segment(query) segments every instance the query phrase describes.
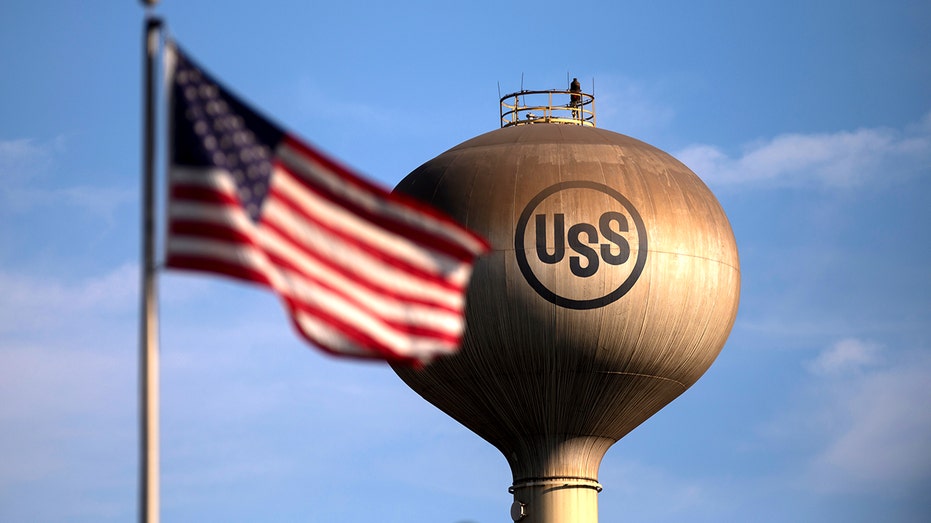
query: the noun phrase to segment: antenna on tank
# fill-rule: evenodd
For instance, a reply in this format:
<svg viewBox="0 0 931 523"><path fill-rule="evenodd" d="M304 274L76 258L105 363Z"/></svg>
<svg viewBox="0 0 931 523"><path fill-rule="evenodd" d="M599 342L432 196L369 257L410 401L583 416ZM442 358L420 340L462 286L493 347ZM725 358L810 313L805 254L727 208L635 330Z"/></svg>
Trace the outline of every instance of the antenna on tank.
<svg viewBox="0 0 931 523"><path fill-rule="evenodd" d="M577 78L573 78L567 88L544 90L524 90L522 76L521 90L504 95L499 98L500 127L529 124L551 123L587 126L592 127L596 126L594 104L594 95L583 92Z"/></svg>

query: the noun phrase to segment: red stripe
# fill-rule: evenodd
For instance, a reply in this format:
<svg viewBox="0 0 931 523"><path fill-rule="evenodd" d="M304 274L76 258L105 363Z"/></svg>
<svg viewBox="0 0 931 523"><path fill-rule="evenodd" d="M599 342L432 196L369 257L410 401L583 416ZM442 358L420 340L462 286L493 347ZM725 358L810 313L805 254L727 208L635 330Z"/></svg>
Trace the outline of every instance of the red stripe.
<svg viewBox="0 0 931 523"><path fill-rule="evenodd" d="M397 303L397 307L402 307L405 302L433 308L460 315L461 310L433 300L402 295L368 278L365 273L347 270L345 265L336 263L324 257L298 243L282 229L264 221L263 225L277 232L281 237L304 255L317 261L334 271L365 286L371 292L381 294ZM239 230L221 224L185 219L173 219L169 225L169 234L206 238L236 244L246 244L264 250L253 242L253 238ZM266 253L275 264L286 268L328 289L354 304L374 315L375 311L324 281L305 272L298 266L268 252ZM461 286L452 286L445 280L395 260L397 263L390 264L422 279L428 280L453 291L461 291ZM383 253L351 237L339 235L343 240L355 245L385 262L391 261ZM288 205L293 211L309 219L312 217L302 212L293 202L287 201ZM310 219L337 237L337 232L314 220ZM401 329L400 324L394 324L396 328Z"/></svg>
<svg viewBox="0 0 931 523"><path fill-rule="evenodd" d="M312 307L292 297L282 295L293 324L300 335L304 338L332 354L370 359L377 358L407 363L416 363L416 358L398 353L380 341L347 323L338 316L327 314L324 309ZM261 273L241 266L220 261L213 258L205 258L177 255L170 255L166 261L167 266L177 269L191 270L219 274L271 287L269 280ZM343 335L371 352L370 354L343 353L339 347L330 346L312 337L300 327L296 316L298 310L318 318Z"/></svg>
<svg viewBox="0 0 931 523"><path fill-rule="evenodd" d="M242 206L237 197L215 189L193 185L184 185L181 183L174 183L171 189L171 198L174 200L182 200L209 203L207 202L220 203L229 205Z"/></svg>
<svg viewBox="0 0 931 523"><path fill-rule="evenodd" d="M342 195L332 191L326 187L315 183L279 160L275 166L279 168L285 170L293 179L307 190L324 198L369 222L378 224L380 228L405 238L410 241L433 250L464 261L470 261L475 257L475 253L458 243L452 241L423 229L397 219L388 214L383 214L360 205ZM388 202L388 205L398 206L398 202Z"/></svg>
<svg viewBox="0 0 931 523"><path fill-rule="evenodd" d="M413 357L404 355L375 338L345 322L341 317L329 314L323 309L315 308L291 298L285 299L293 323L298 331L304 338L334 354L357 356L364 358L377 358L409 363L415 363L420 361ZM339 350L339 348L326 345L322 341L312 337L302 329L297 319L298 311L318 319L357 345L371 351L371 355L348 354Z"/></svg>
<svg viewBox="0 0 931 523"><path fill-rule="evenodd" d="M402 193L391 192L357 175L353 171L290 135L285 135L282 142L290 148L319 163L327 169L344 178L350 184L364 192L371 193L381 199L387 200L429 216L438 222L445 224L472 238L477 243L483 246L485 251L490 250L490 245L481 237L430 205Z"/></svg>
<svg viewBox="0 0 931 523"><path fill-rule="evenodd" d="M418 359L398 353L378 340L346 322L341 317L329 314L323 309L311 306L292 296L280 295L287 307L293 324L300 335L329 353L346 356L347 355L366 359L377 358L411 364L417 363ZM166 259L166 265L176 269L199 271L223 275L247 282L257 283L272 288L271 282L262 272L220 259L214 257L169 253ZM347 338L370 351L370 354L343 353L339 347L326 345L323 341L312 337L300 327L296 317L297 311L316 317ZM454 343L458 342L458 337L446 335L437 337ZM409 328L406 332L422 335L425 329ZM290 265L279 260L274 261L283 266Z"/></svg>
<svg viewBox="0 0 931 523"><path fill-rule="evenodd" d="M364 207L308 177L302 175L278 157L275 165L290 173L294 179L313 192L386 229L411 240L465 261L470 261L478 254L463 244L390 216ZM320 163L349 186L349 191L368 193L372 197L394 207L402 207L419 214L427 215L449 229L453 229L469 236L483 247L482 252L489 250L487 242L448 217L423 203L399 193L391 193L367 181L356 176L352 172L297 141L289 139L288 144L298 152Z"/></svg>
<svg viewBox="0 0 931 523"><path fill-rule="evenodd" d="M325 187L316 185L287 166L279 162L277 166L287 172L291 178L306 190L345 209L349 212L370 223L377 225L377 227L403 238L425 249L441 253L445 256L468 262L474 259L476 254L459 244L418 227L403 222L386 215L374 212L347 199L343 196L332 192Z"/></svg>
<svg viewBox="0 0 931 523"><path fill-rule="evenodd" d="M284 232L269 224L264 225L282 235L282 239L300 251L302 255L310 261L315 261L346 279L356 283L373 293L381 294L400 302L408 302L454 312L460 311L435 298L419 297L399 292L371 277L369 273L364 271L366 265L358 266L348 265L321 255L298 244L286 236ZM288 268L312 281L322 281L305 272L303 268L273 253L266 251L267 256L275 258L277 264ZM457 287L442 279L432 279L426 280L419 278L425 282L434 283L438 286L452 292L462 293L463 289Z"/></svg>
<svg viewBox="0 0 931 523"><path fill-rule="evenodd" d="M325 308L302 301L292 297L292 301L297 310L320 319L329 324L334 323L340 325L341 332L354 332L361 336L372 337L364 329L357 327L358 323L354 322L352 318L336 314ZM459 337L411 325L401 324L394 324L377 315L380 321L402 334L432 339L447 343L457 344ZM383 342L376 342L383 345Z"/></svg>
<svg viewBox="0 0 931 523"><path fill-rule="evenodd" d="M348 244L352 245L383 263L423 280L431 281L447 289L455 291L462 291L464 287L450 282L445 274L432 273L413 265L361 240L357 237L348 235L320 221L313 215L308 213L286 194L274 187L270 193L270 197L275 197L286 207L307 222L315 225L324 230L331 236L338 238ZM261 224L276 231L304 254L311 256L316 256L314 252L309 249L286 231L264 218ZM357 276L367 279L367 273L355 270L346 270L337 265L327 264L335 269L340 270L343 274Z"/></svg>
<svg viewBox="0 0 931 523"><path fill-rule="evenodd" d="M345 265L335 263L298 244L282 230L267 222L262 222L264 226L276 231L286 241L307 256L365 287L370 292L377 293L395 302L394 307L401 308L407 304L424 306L453 314L461 314L461 309L432 300L402 295L365 277L365 273L358 273L346 270ZM264 251L260 246L256 246L251 236L239 230L215 223L177 219L170 222L169 231L171 235L190 236L211 239L229 243L234 246L241 244L249 245ZM307 273L297 265L283 258L266 251L265 253L276 267L283 268L298 274L337 295L375 317L381 318L380 314L363 302L322 280ZM448 334L425 328L419 328L382 317L384 324L396 330L424 336L429 335L439 338L448 337ZM445 280L437 279L433 275L427 274L429 278L439 284L448 284ZM451 289L459 292L460 287ZM295 206L294 211L301 213ZM377 256L379 252L372 252ZM368 246L360 244L363 248Z"/></svg>
<svg viewBox="0 0 931 523"><path fill-rule="evenodd" d="M377 311L367 303L353 296L321 279L308 275L287 261L268 253L269 260L277 267L297 273L309 281L327 290L367 313L372 317L377 318L381 323L398 331L441 339L454 340L447 333L426 327L420 327L386 317ZM453 314L462 315L462 310L446 306L429 303L423 300L409 299L385 292L385 297L399 302L391 306L397 310L402 310L411 305L418 305Z"/></svg>
<svg viewBox="0 0 931 523"><path fill-rule="evenodd" d="M384 346L368 337L360 336L345 336L351 342L364 349L366 353L361 354L357 352L346 352L347 348L336 345L329 345L322 340L312 337L302 328L298 322L296 309L287 298L282 297L292 324L297 332L302 338L318 347L324 351L335 356L369 360L374 359L381 359L389 362L406 364L419 368L423 366L423 362L417 358L400 354Z"/></svg>
<svg viewBox="0 0 931 523"><path fill-rule="evenodd" d="M409 303L458 314L462 313L460 309L432 299L411 296L399 293L376 282L365 278L360 272L359 274L345 270L342 266L310 252L307 257L313 259L363 287L373 294L379 294L398 302L400 307L405 303ZM286 269L300 275L310 281L318 283L349 299L343 292L331 287L326 281L305 272L302 268L280 256L270 252L266 251L266 255L275 265Z"/></svg>
<svg viewBox="0 0 931 523"><path fill-rule="evenodd" d="M169 224L168 231L170 235L191 236L214 239L233 243L255 245L251 236L237 229L224 225L217 224L210 222L196 221L188 219L172 219Z"/></svg>
<svg viewBox="0 0 931 523"><path fill-rule="evenodd" d="M284 230L267 221L263 221L261 225L276 232L281 238L308 258L314 260L340 275L365 287L371 292L383 295L398 302L406 302L435 308L458 314L460 310L435 300L401 294L371 278L367 272L355 270L356 266L348 266L325 257L299 243ZM169 224L168 231L171 236L186 236L204 238L230 243L231 245L244 244L265 252L275 263L303 276L309 280L324 284L325 282L307 273L300 267L279 256L273 255L255 242L252 236L232 227L226 225L188 219L172 219ZM462 286L454 285L442 278L388 257L384 253L358 241L353 237L343 236L321 224L320 225L334 236L338 236L346 242L357 246L387 265L400 269L417 278L434 283L439 287L456 292L462 292ZM304 215L297 207L291 207L295 212ZM318 223L309 216L305 215L311 221ZM326 286L336 292L336 288Z"/></svg>
<svg viewBox="0 0 931 523"><path fill-rule="evenodd" d="M237 279L262 284L271 288L271 283L267 276L262 272L220 259L214 257L169 253L166 257L166 266L174 268L222 274Z"/></svg>

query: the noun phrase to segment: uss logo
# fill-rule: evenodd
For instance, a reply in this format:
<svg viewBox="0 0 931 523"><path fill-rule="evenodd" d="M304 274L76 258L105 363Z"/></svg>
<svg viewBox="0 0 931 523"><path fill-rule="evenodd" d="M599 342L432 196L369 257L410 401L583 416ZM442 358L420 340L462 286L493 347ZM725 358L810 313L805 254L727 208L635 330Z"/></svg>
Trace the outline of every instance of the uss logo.
<svg viewBox="0 0 931 523"><path fill-rule="evenodd" d="M645 265L647 253L647 235L641 216L628 200L617 190L602 184L586 181L572 181L556 184L545 189L528 202L519 219L515 232L515 256L524 278L539 295L558 306L574 309L591 309L605 306L625 295L635 284Z"/></svg>
<svg viewBox="0 0 931 523"><path fill-rule="evenodd" d="M620 265L628 261L630 254L630 246L628 240L620 232L629 232L628 221L623 213L609 211L602 214L598 221L598 228L591 224L583 222L570 226L566 237L564 213L553 214L552 237L553 253L549 252L547 245L548 231L546 214L535 214L536 242L536 254L538 259L544 263L551 264L559 263L565 258L566 240L573 251L578 254L569 256L569 265L571 273L579 277L591 277L599 270L599 259L611 265ZM607 242L599 244L599 232Z"/></svg>

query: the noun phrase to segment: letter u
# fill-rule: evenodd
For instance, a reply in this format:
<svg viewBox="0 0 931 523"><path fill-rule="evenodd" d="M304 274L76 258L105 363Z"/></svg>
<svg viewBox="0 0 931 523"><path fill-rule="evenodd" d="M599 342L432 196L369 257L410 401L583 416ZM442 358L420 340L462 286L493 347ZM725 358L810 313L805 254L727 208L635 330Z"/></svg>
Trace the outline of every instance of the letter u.
<svg viewBox="0 0 931 523"><path fill-rule="evenodd" d="M536 249L538 258L544 263L553 264L560 262L563 258L565 254L565 225L564 214L554 214L553 237L553 254L549 253L547 247L547 218L545 214L535 214L536 238Z"/></svg>

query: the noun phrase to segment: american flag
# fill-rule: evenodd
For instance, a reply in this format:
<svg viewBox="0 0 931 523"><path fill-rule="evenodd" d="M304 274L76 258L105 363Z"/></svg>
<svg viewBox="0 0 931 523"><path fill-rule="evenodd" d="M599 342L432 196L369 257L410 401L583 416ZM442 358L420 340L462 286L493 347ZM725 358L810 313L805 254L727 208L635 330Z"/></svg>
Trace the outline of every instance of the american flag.
<svg viewBox="0 0 931 523"><path fill-rule="evenodd" d="M465 293L475 257L490 249L486 241L435 210L370 183L268 121L231 94L171 43L166 53L170 90L170 153L166 266L218 273L271 287L282 299L298 332L315 345L334 354L420 363L457 350L464 328Z"/></svg>

